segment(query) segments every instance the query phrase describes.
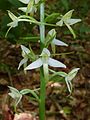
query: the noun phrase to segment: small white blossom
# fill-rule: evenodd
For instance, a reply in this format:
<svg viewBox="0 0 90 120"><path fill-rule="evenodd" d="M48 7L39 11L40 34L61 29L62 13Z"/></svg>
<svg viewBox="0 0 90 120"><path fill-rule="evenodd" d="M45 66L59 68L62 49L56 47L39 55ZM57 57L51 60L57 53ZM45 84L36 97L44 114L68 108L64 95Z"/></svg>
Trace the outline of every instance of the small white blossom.
<svg viewBox="0 0 90 120"><path fill-rule="evenodd" d="M22 97L22 95L16 88L8 86L8 87L10 91L8 94L15 100L15 105L17 106L20 101L21 101Z"/></svg>
<svg viewBox="0 0 90 120"><path fill-rule="evenodd" d="M75 39L76 36L72 28L71 29L71 25L72 25L76 23L81 22L81 19L74 19L70 18L72 17L72 14L74 10L70 10L70 11L65 14L66 15L61 16L61 20L60 21L56 23L56 25L61 26L63 26L65 24L73 35Z"/></svg>
<svg viewBox="0 0 90 120"><path fill-rule="evenodd" d="M76 68L74 69L67 74L65 78L65 79L69 93L70 92L71 94L72 90L72 85L71 81L73 80L77 73L80 68Z"/></svg>
<svg viewBox="0 0 90 120"><path fill-rule="evenodd" d="M21 7L18 9L26 13L32 13L32 14L37 11L37 9L34 4L38 4L40 0L18 0L21 2L27 5L26 7Z"/></svg>
<svg viewBox="0 0 90 120"><path fill-rule="evenodd" d="M9 31L13 28L17 26L18 26L18 22L21 20L13 14L13 13L8 10L8 14L9 16L12 20L13 21L9 23L6 25L10 27L9 28L6 33L5 37L6 37Z"/></svg>
<svg viewBox="0 0 90 120"><path fill-rule="evenodd" d="M69 46L67 44L55 38L57 37L55 36L52 41L52 45L53 44L60 46ZM47 33L51 36L53 36L53 33L56 33L54 31L56 30L54 29L51 30Z"/></svg>
<svg viewBox="0 0 90 120"><path fill-rule="evenodd" d="M30 70L41 67L42 65L43 67L44 72L44 76L47 82L48 80L49 77L48 76L48 65L53 67L57 67L66 68L66 67L67 66L62 63L56 60L51 58L50 55L50 53L48 49L46 48L44 48L40 56L40 58L33 62L24 69L25 70Z"/></svg>
<svg viewBox="0 0 90 120"><path fill-rule="evenodd" d="M8 14L12 21L13 22L11 22L6 25L10 27L9 28L7 31L5 36L7 36L8 33L12 28L17 27L19 22L24 22L22 21L30 22L30 24L32 20L26 19L25 20L23 16L22 20L21 17L18 17L13 14L13 13L8 10Z"/></svg>
<svg viewBox="0 0 90 120"><path fill-rule="evenodd" d="M48 49L46 48L44 48L40 56L41 57L26 67L25 70L29 70L33 69L38 68L45 64L49 65L53 67L57 67L66 68L66 67L67 66L62 63L54 59L50 58L50 53Z"/></svg>
<svg viewBox="0 0 90 120"><path fill-rule="evenodd" d="M30 50L24 46L22 44L21 46L23 59L20 61L18 68L18 69L24 64L28 61L28 55L30 52Z"/></svg>
<svg viewBox="0 0 90 120"><path fill-rule="evenodd" d="M8 14L10 18L11 18L13 22L8 23L7 26L14 27L18 26L18 24L19 18L14 15L13 13L8 10Z"/></svg>

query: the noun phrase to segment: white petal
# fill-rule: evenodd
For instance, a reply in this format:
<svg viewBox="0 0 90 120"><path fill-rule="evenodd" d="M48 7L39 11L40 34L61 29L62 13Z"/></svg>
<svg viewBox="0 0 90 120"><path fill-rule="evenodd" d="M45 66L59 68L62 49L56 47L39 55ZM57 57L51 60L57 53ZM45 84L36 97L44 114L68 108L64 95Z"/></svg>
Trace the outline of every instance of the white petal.
<svg viewBox="0 0 90 120"><path fill-rule="evenodd" d="M19 8L18 9L24 12L27 12L27 7L21 7ZM28 11L29 14L32 10L32 9L31 7Z"/></svg>
<svg viewBox="0 0 90 120"><path fill-rule="evenodd" d="M25 58L21 60L19 64L18 69L25 63L28 61L28 58Z"/></svg>
<svg viewBox="0 0 90 120"><path fill-rule="evenodd" d="M21 44L21 48L23 52L27 54L30 53L30 50L26 47L22 45Z"/></svg>
<svg viewBox="0 0 90 120"><path fill-rule="evenodd" d="M27 10L27 7L22 7L18 8L18 9L24 12L28 11Z"/></svg>
<svg viewBox="0 0 90 120"><path fill-rule="evenodd" d="M8 10L8 14L10 18L14 21L14 20L18 19L13 13Z"/></svg>
<svg viewBox="0 0 90 120"><path fill-rule="evenodd" d="M81 21L81 19L69 19L65 21L70 25L72 25Z"/></svg>
<svg viewBox="0 0 90 120"><path fill-rule="evenodd" d="M6 25L9 26L13 27L14 26L14 22L11 22Z"/></svg>
<svg viewBox="0 0 90 120"><path fill-rule="evenodd" d="M21 2L25 4L28 4L30 0L18 0Z"/></svg>
<svg viewBox="0 0 90 120"><path fill-rule="evenodd" d="M54 59L50 58L49 57L48 64L53 67L57 67L66 68L66 67L67 66L62 63Z"/></svg>
<svg viewBox="0 0 90 120"><path fill-rule="evenodd" d="M48 54L46 55L50 56L50 53L48 49L46 48L44 48L41 54L42 57L44 54Z"/></svg>
<svg viewBox="0 0 90 120"><path fill-rule="evenodd" d="M15 27L18 26L18 21L16 19L15 21L8 23L7 26Z"/></svg>
<svg viewBox="0 0 90 120"><path fill-rule="evenodd" d="M61 46L69 46L67 44L57 39L54 39L52 42L53 44Z"/></svg>
<svg viewBox="0 0 90 120"><path fill-rule="evenodd" d="M29 70L41 67L42 65L42 61L40 57L39 59L38 59L26 67L25 70Z"/></svg>

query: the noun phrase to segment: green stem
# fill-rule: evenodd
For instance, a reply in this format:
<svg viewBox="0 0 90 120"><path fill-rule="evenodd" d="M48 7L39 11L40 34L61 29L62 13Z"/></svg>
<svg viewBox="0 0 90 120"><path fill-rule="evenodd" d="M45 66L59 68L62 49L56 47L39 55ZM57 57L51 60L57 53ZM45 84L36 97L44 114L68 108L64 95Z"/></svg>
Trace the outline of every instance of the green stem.
<svg viewBox="0 0 90 120"><path fill-rule="evenodd" d="M58 27L58 25L54 24L46 23L43 21L42 23L33 18L29 17L31 16L21 15L23 16L17 17L22 20L19 20L19 22L22 21L23 22L24 21L32 23L39 25L43 25L55 27ZM25 19L26 17L28 19ZM23 17L24 19L22 19Z"/></svg>
<svg viewBox="0 0 90 120"><path fill-rule="evenodd" d="M54 56L65 55L74 54L74 52L70 52L66 53L57 53L51 55Z"/></svg>
<svg viewBox="0 0 90 120"><path fill-rule="evenodd" d="M40 28L40 38L41 44L44 44L45 34L45 25L43 24L44 22L44 2L42 2L40 6L40 23L41 21Z"/></svg>
<svg viewBox="0 0 90 120"><path fill-rule="evenodd" d="M39 114L40 120L45 120L45 103L46 89L46 84L44 76L43 67L41 67L40 70L40 97L39 110ZM45 33L45 26L46 25L42 24L40 26L40 44L41 52L44 47ZM41 0L40 9L40 22L43 23L44 21L44 2Z"/></svg>
<svg viewBox="0 0 90 120"><path fill-rule="evenodd" d="M40 120L45 120L45 103L46 89L46 82L44 78L43 69L44 68L40 68L40 81L41 79L40 84L40 99L39 110L39 114Z"/></svg>

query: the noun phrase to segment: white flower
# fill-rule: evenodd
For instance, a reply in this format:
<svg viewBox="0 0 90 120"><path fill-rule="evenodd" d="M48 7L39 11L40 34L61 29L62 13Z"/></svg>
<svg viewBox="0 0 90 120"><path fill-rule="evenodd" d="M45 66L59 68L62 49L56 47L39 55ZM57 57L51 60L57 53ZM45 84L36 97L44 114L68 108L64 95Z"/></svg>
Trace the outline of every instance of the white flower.
<svg viewBox="0 0 90 120"><path fill-rule="evenodd" d="M6 37L8 33L12 28L17 27L19 22L21 22L25 21L30 23L34 21L34 18L33 21L31 17L31 20L27 19L23 19L26 17L22 17L22 20L20 15L20 17L15 16L13 13L8 10L8 14L9 16L12 20L13 21L9 23L6 25L10 27L9 28L6 33L5 37Z"/></svg>
<svg viewBox="0 0 90 120"><path fill-rule="evenodd" d="M18 23L20 19L13 14L13 13L8 10L8 14L9 16L12 20L13 21L9 23L6 25L10 27L9 28L6 33L5 37L6 37L9 31L13 28L19 25L18 24Z"/></svg>
<svg viewBox="0 0 90 120"><path fill-rule="evenodd" d="M80 68L76 68L74 69L67 74L65 78L65 79L69 93L70 92L71 94L72 90L72 85L71 81L73 80L77 73Z"/></svg>
<svg viewBox="0 0 90 120"><path fill-rule="evenodd" d="M53 67L57 67L66 68L66 66L62 63L56 60L51 58L50 55L50 53L48 49L46 48L44 48L40 56L40 58L35 61L25 68L25 70L29 70L33 69L38 68L45 64L49 65Z"/></svg>
<svg viewBox="0 0 90 120"><path fill-rule="evenodd" d="M21 2L27 5L27 7L21 7L18 9L26 13L32 13L32 14L37 11L37 9L34 4L34 3L37 4L39 4L37 3L41 0L18 0Z"/></svg>
<svg viewBox="0 0 90 120"><path fill-rule="evenodd" d="M14 27L18 26L18 24L19 18L14 15L13 13L8 10L8 14L10 18L11 18L13 22L8 23L7 26Z"/></svg>
<svg viewBox="0 0 90 120"><path fill-rule="evenodd" d="M61 41L57 39L56 38L56 33L55 29L51 29L48 33L45 41L46 45L46 48L51 42L51 47L54 54L55 54L56 49L55 46L55 45L62 46L69 46L67 44L62 41Z"/></svg>
<svg viewBox="0 0 90 120"><path fill-rule="evenodd" d="M28 61L28 55L30 52L30 50L24 46L22 44L21 46L23 59L20 61L18 68L18 69L24 64Z"/></svg>
<svg viewBox="0 0 90 120"><path fill-rule="evenodd" d="M62 63L56 60L51 58L50 55L50 53L48 49L46 48L44 48L40 56L41 57L26 67L25 70L30 70L41 67L42 65L43 67L44 72L44 76L47 82L48 80L49 77L48 76L48 65L53 67L57 67L66 68L66 67L67 66Z"/></svg>
<svg viewBox="0 0 90 120"><path fill-rule="evenodd" d="M8 14L12 21L13 22L11 22L6 25L10 27L9 28L7 31L5 36L7 36L8 32L13 28L18 26L18 22L21 21L25 20L23 19L24 20L20 19L18 18L20 17L15 16L13 13L8 10Z"/></svg>
<svg viewBox="0 0 90 120"><path fill-rule="evenodd" d="M21 100L22 98L22 95L16 88L8 86L8 87L10 90L10 92L8 93L15 101L15 102L16 107Z"/></svg>
<svg viewBox="0 0 90 120"><path fill-rule="evenodd" d="M67 44L55 38L57 37L55 36L52 41L52 45L53 44L60 46L69 46ZM55 34L55 29L50 30L48 33L50 36L53 36L54 32Z"/></svg>
<svg viewBox="0 0 90 120"><path fill-rule="evenodd" d="M65 14L66 15L61 16L61 20L60 21L55 24L59 26L63 26L63 24L65 24L73 35L75 39L76 36L73 30L70 25L72 25L81 21L81 19L74 19L70 18L72 17L72 14L74 10L70 10L70 11Z"/></svg>

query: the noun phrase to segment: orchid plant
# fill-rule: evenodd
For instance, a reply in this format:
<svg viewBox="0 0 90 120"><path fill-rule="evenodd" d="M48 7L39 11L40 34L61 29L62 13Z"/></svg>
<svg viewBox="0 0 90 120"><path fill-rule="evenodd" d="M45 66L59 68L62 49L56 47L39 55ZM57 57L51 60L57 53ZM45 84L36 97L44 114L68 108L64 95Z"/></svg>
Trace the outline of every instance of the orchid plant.
<svg viewBox="0 0 90 120"><path fill-rule="evenodd" d="M20 91L19 91L15 88L9 86L10 91L9 95L14 99L15 99L15 105L16 107L22 98L22 95L28 94L28 93L32 94L34 98L38 101L39 105L39 114L40 120L45 120L45 107L46 89L46 84L49 82L50 78L50 74L52 77L58 74L59 76L64 78L69 92L71 93L72 91L72 84L71 82L72 80L76 75L79 69L80 68L76 68L71 71L72 72L66 73L61 71L59 72L49 69L49 66L59 68L66 68L66 65L63 63L59 61L52 58L56 53L55 46L63 46L67 47L68 45L68 44L63 42L63 41L57 39L56 36L56 32L55 28L51 29L45 36L45 26L61 27L65 25L66 25L72 34L75 39L76 36L71 26L72 25L81 21L81 19L72 19L72 14L74 10L71 10L64 15L60 15L58 19L60 20L55 24L51 24L47 22L45 22L45 10L44 12L45 6L45 0L18 0L22 3L25 4L24 7L17 8L23 12L23 15L19 15L18 17L8 10L8 14L12 21L6 25L10 27L9 28L6 34L6 37L11 28L17 27L19 22L28 22L31 24L33 23L39 26L40 30L40 50L41 54L39 55L35 55L34 51L30 48L28 48L23 45L21 45L22 55L23 59L21 60L18 67L19 70L21 66L24 65L24 69L25 71L34 69L39 68L40 68L40 89L39 87L40 92L40 96L37 95L36 90L25 89ZM34 18L34 14L36 13L38 8L40 8L40 21L39 21ZM32 61L31 62L27 67L27 64L28 60ZM52 52L50 52L49 47L51 44ZM53 14L53 18L54 16L56 14ZM51 53L53 52L53 56ZM50 18L51 20L51 17Z"/></svg>

